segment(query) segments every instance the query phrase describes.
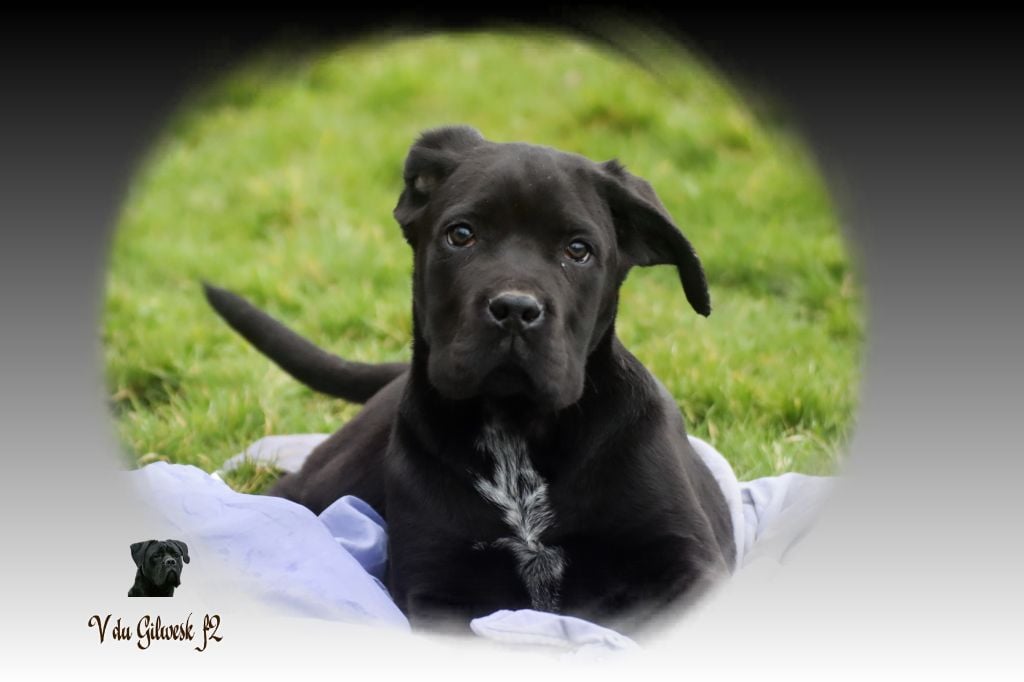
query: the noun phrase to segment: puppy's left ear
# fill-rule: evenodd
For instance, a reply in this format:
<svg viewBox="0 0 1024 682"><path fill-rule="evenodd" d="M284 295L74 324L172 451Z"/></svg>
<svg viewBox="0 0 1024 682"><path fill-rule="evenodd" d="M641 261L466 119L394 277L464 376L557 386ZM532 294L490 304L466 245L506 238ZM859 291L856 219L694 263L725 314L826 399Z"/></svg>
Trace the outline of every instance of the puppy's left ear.
<svg viewBox="0 0 1024 682"><path fill-rule="evenodd" d="M141 542L133 543L130 547L132 558L137 567L141 567L144 560L145 551L153 541L150 540Z"/></svg>
<svg viewBox="0 0 1024 682"><path fill-rule="evenodd" d="M177 540L168 540L167 542L173 545L178 548L182 555L183 561L186 564L190 563L190 559L187 546L184 542Z"/></svg>
<svg viewBox="0 0 1024 682"><path fill-rule="evenodd" d="M440 127L424 132L415 142L410 149L405 162L403 176L405 185L393 214L400 226L407 241L415 247L416 223L428 204L431 196L455 170L468 152L487 142L478 131L467 125Z"/></svg>
<svg viewBox="0 0 1024 682"><path fill-rule="evenodd" d="M615 224L621 254L625 255L627 267L669 264L676 266L687 300L699 314L707 316L711 313L710 297L703 268L691 244L675 224L648 182L630 173L616 159L600 164L601 185Z"/></svg>

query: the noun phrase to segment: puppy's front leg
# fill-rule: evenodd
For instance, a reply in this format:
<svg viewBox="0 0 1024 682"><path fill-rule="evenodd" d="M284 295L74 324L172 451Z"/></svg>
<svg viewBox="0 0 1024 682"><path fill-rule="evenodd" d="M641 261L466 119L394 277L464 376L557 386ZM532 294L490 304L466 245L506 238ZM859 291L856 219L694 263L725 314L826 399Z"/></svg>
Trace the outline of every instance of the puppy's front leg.
<svg viewBox="0 0 1024 682"><path fill-rule="evenodd" d="M730 575L724 560L717 556L699 565L689 566L673 578L667 579L663 584L652 584L646 594L608 622L607 626L621 633L635 636L654 631L679 620L680 615L722 583Z"/></svg>
<svg viewBox="0 0 1024 682"><path fill-rule="evenodd" d="M408 618L414 630L426 630L449 635L471 635L470 620L488 613L479 613L480 609L469 604L457 602L432 594L417 592L409 595L406 604Z"/></svg>

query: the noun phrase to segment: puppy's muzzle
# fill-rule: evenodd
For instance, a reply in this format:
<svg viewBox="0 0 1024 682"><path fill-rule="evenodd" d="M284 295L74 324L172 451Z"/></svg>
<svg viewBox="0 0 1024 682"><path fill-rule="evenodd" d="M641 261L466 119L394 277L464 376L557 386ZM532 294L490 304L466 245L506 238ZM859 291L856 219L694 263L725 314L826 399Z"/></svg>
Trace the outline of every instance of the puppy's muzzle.
<svg viewBox="0 0 1024 682"><path fill-rule="evenodd" d="M510 333L519 334L528 329L539 327L544 322L544 307L534 296L520 292L504 292L490 299L487 306L487 317L495 325Z"/></svg>

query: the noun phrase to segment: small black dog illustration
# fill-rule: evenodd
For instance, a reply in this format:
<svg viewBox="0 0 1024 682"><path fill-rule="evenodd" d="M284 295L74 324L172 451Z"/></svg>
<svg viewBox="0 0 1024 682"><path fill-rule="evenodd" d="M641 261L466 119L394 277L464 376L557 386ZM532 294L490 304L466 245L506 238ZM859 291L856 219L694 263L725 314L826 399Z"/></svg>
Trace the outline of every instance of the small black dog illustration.
<svg viewBox="0 0 1024 682"><path fill-rule="evenodd" d="M132 544L130 548L132 557L137 567L135 582L128 593L128 597L172 597L176 587L180 586L180 578L184 564L190 561L187 545L179 540L149 540Z"/></svg>

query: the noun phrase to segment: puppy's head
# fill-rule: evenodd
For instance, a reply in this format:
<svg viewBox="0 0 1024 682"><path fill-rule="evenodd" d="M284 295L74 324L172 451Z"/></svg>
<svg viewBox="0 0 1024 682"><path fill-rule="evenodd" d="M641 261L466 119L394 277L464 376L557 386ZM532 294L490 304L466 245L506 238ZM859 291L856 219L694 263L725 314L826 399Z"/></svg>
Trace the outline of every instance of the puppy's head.
<svg viewBox="0 0 1024 682"><path fill-rule="evenodd" d="M132 558L139 570L149 581L158 586L168 585L175 587L180 586L180 579L184 564L190 561L187 545L183 542L177 540L157 541L156 539L132 544L131 549Z"/></svg>
<svg viewBox="0 0 1024 682"><path fill-rule="evenodd" d="M677 228L648 183L626 171L616 160L597 164L581 156L535 145L489 142L469 127L448 127L427 132L412 146L405 164L405 186L394 213L415 253L414 316L416 331L429 350L428 372L430 381L443 396L453 399L523 397L543 409L557 410L576 402L582 395L587 358L610 329L615 316L619 288L632 266L675 264L688 300L701 315L710 314L709 296L702 267L690 243Z"/></svg>

